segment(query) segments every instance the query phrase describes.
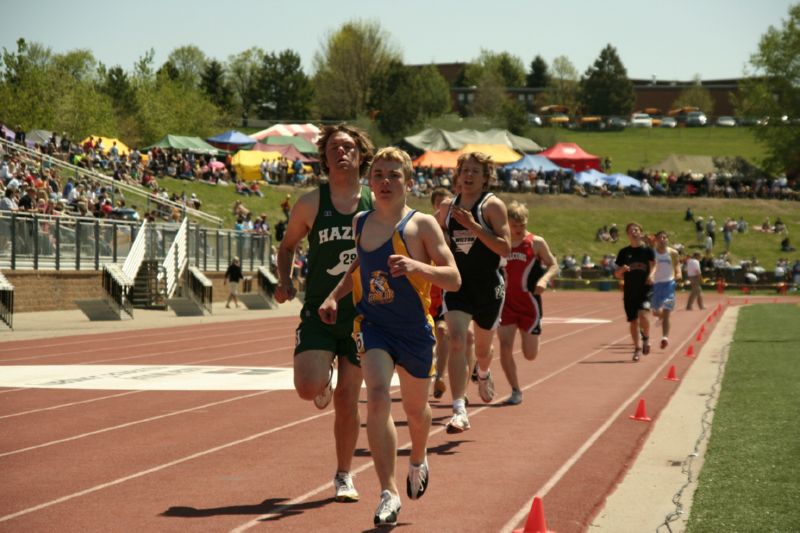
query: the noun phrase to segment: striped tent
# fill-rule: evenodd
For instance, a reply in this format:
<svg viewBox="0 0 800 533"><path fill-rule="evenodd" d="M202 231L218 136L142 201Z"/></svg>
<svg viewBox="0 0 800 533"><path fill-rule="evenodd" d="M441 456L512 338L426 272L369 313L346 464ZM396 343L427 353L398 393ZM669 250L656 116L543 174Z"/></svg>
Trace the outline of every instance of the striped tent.
<svg viewBox="0 0 800 533"><path fill-rule="evenodd" d="M277 124L250 136L266 144L270 144L263 139L270 136L296 136L301 137L312 143L316 143L320 135L320 129L316 126L307 122L306 124Z"/></svg>

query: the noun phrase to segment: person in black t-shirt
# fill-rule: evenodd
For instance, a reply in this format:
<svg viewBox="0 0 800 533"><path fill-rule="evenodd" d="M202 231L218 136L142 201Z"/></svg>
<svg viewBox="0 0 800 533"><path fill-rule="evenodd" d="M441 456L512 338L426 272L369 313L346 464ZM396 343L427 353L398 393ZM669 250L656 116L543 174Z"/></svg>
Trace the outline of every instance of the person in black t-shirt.
<svg viewBox="0 0 800 533"><path fill-rule="evenodd" d="M620 250L615 261L617 268L614 276L624 280L624 295L623 299L627 320L630 326L630 331L635 347L633 361L638 361L642 354L646 355L650 352L649 337L649 327L650 295L652 288L655 269L655 255L653 249L644 244L642 227L638 223L632 222L626 226L626 233L630 241L630 245Z"/></svg>
<svg viewBox="0 0 800 533"><path fill-rule="evenodd" d="M230 292L226 304L226 308L229 308L232 299L238 309L239 305L237 296L238 296L239 283L243 278L242 268L238 257L234 257L225 274L224 280L224 284L230 284Z"/></svg>

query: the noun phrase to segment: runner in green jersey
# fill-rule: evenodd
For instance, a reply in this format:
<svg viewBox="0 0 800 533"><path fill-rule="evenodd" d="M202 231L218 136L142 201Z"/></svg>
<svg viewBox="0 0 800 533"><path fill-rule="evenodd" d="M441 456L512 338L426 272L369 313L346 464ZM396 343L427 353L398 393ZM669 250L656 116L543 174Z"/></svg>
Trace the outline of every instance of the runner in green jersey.
<svg viewBox="0 0 800 533"><path fill-rule="evenodd" d="M357 212L371 208L373 200L368 189L361 186L360 179L366 172L374 153L373 145L365 133L354 127L341 124L324 127L318 143L322 170L328 177L328 183L300 197L291 211L285 235L278 251L278 285L275 298L281 303L294 297L295 289L292 283L291 270L297 245L307 236L309 244L306 300L301 315L301 322L296 331L296 343L294 359L294 384L301 399L312 400L319 409L325 408L333 396L335 412L334 434L336 443L337 471L334 480L337 501L356 501L359 496L353 484L350 469L360 426L358 404L362 375L351 334L355 312L351 299L343 298L336 324L327 326L320 319L316 310L341 279L356 256L354 238L352 234L352 218ZM332 391L331 383L334 359L339 356L336 391Z"/></svg>

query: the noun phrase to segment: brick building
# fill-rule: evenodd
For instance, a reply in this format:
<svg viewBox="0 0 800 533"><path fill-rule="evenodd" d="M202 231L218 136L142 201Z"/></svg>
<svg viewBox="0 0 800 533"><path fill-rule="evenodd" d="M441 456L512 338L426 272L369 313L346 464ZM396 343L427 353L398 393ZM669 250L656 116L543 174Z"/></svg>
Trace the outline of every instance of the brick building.
<svg viewBox="0 0 800 533"><path fill-rule="evenodd" d="M694 81L663 81L648 79L632 79L635 97L634 109L657 108L666 113L671 109L673 103L683 91L693 86ZM462 86L463 76L467 63L440 63L435 65L450 87L453 111L463 115L474 98L476 88ZM701 81L702 86L708 90L714 102L714 109L702 110L710 116L735 115L732 101L732 96L738 95L740 78ZM509 96L532 108L536 95L544 90L543 88L514 87L507 89Z"/></svg>

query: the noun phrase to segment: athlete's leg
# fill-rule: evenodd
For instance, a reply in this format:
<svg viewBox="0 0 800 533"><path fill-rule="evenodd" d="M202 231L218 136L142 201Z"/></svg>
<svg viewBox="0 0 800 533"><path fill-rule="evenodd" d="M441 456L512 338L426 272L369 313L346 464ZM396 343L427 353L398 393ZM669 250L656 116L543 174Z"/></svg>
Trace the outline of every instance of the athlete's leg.
<svg viewBox="0 0 800 533"><path fill-rule="evenodd" d="M370 451L375 465L375 469L381 486L381 490L388 490L395 494L399 494L395 479L396 449L397 438L395 426L391 414L390 383L394 368L394 363L388 353L379 349L370 349L362 357L362 367L367 390L367 432Z"/></svg>
<svg viewBox="0 0 800 533"><path fill-rule="evenodd" d="M466 384L469 374L467 363L467 333L472 316L462 311L448 311L445 316L448 330L449 342L450 347L449 354L448 368L451 390L451 394L454 401L463 399L466 388Z"/></svg>
<svg viewBox="0 0 800 533"><path fill-rule="evenodd" d="M340 357L338 363L337 383L333 397L335 413L334 432L336 445L337 465L337 472L349 472L357 442L360 425L360 416L358 406L358 402L362 381L362 369L354 364L346 357Z"/></svg>
<svg viewBox="0 0 800 533"><path fill-rule="evenodd" d="M436 360L437 378L442 380L446 372L449 356L449 338L446 321L440 319L435 325L435 329L436 345L435 350Z"/></svg>
<svg viewBox="0 0 800 533"><path fill-rule="evenodd" d="M431 410L427 400L430 384L430 378L418 378L411 375L402 366L397 366L397 371L400 381L402 401L408 422L408 427L412 445L409 459L411 464L420 465L425 461L427 441L431 425Z"/></svg>
<svg viewBox="0 0 800 533"><path fill-rule="evenodd" d="M662 310L662 331L663 337L668 337L670 332L670 324L671 310L666 308Z"/></svg>
<svg viewBox="0 0 800 533"><path fill-rule="evenodd" d="M475 353L478 363L480 371L487 372L490 368L493 355L492 352L492 343L494 335L494 330L490 330L484 329L475 324L474 328L475 342Z"/></svg>
<svg viewBox="0 0 800 533"><path fill-rule="evenodd" d="M331 364L335 355L331 352L323 350L308 350L299 353L294 356L293 364L294 368L294 382L295 388L299 396L305 400L311 400L326 387L330 377Z"/></svg>
<svg viewBox="0 0 800 533"><path fill-rule="evenodd" d="M649 338L650 334L650 330L649 311L641 308L638 312L638 321L642 334L645 338Z"/></svg>
<svg viewBox="0 0 800 533"><path fill-rule="evenodd" d="M523 354L526 359L530 361L535 360L539 352L539 335L521 332L521 338Z"/></svg>
<svg viewBox="0 0 800 533"><path fill-rule="evenodd" d="M633 341L635 349L640 349L641 347L640 340L639 321L640 320L637 319L629 321L629 326L631 337Z"/></svg>
<svg viewBox="0 0 800 533"><path fill-rule="evenodd" d="M508 381L512 388L519 391L519 384L517 375L516 366L513 356L513 349L515 334L518 327L514 324L504 326L500 326L497 331L497 335L500 343L500 354L501 366Z"/></svg>

